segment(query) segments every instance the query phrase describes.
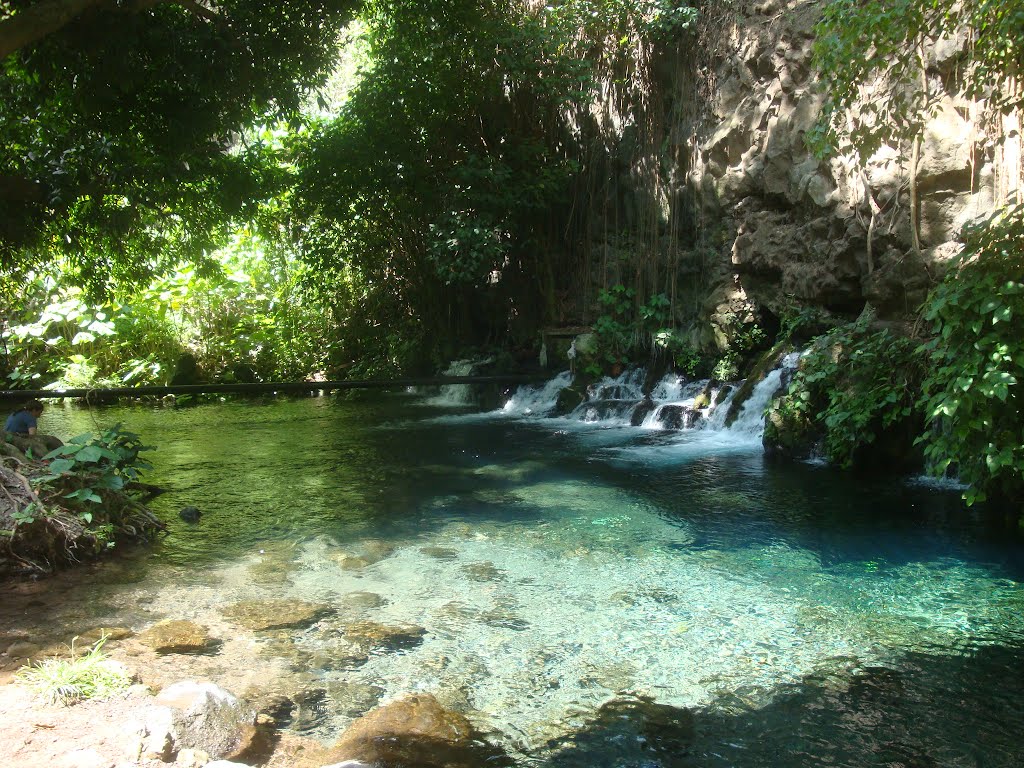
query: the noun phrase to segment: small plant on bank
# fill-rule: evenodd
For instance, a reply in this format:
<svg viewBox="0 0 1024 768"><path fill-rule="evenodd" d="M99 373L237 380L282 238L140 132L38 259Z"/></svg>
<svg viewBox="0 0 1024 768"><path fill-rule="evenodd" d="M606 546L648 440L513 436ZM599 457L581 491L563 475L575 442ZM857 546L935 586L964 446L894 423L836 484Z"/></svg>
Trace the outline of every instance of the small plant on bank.
<svg viewBox="0 0 1024 768"><path fill-rule="evenodd" d="M69 706L85 700L109 698L126 690L132 685L132 677L120 664L110 659L101 649L107 638L104 636L92 646L88 652L76 658L74 644L77 638L73 639L68 659L57 658L47 659L25 668L16 673L16 679L27 686L38 696L51 705L59 704Z"/></svg>

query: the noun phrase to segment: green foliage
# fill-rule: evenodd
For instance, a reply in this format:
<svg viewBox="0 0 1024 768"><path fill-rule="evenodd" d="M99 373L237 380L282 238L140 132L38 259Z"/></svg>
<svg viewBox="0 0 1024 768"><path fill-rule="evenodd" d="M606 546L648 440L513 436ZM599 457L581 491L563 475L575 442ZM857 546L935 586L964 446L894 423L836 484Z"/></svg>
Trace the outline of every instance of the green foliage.
<svg viewBox="0 0 1024 768"><path fill-rule="evenodd" d="M594 322L593 329L597 337L599 354L604 362L609 365L622 365L629 362L628 354L633 344L634 330L635 290L621 285L617 284L599 293L599 301L604 311Z"/></svg>
<svg viewBox="0 0 1024 768"><path fill-rule="evenodd" d="M688 377L695 378L704 365L704 359L698 350L693 347L685 336L675 329L662 329L654 334L654 343L655 347L668 353L675 369L683 373Z"/></svg>
<svg viewBox="0 0 1024 768"><path fill-rule="evenodd" d="M81 388L169 383L177 361L186 351L196 357L205 376L219 381L302 378L327 368L331 349L327 312L307 285L309 270L285 249L274 248L250 229L235 232L228 247L210 255L205 270L182 266L156 279L147 286L98 305L90 303L82 289L69 286L59 263L44 273L27 275L16 283L8 283L6 303L17 308L8 312L2 334L7 353L9 387L16 388Z"/></svg>
<svg viewBox="0 0 1024 768"><path fill-rule="evenodd" d="M965 497L970 504L990 496L1019 500L1024 490L1024 423L1020 385L1024 372L1024 340L1020 332L1024 309L1024 208L1018 205L1001 211L964 233L965 248L959 264L933 292L926 305L925 318L933 323L935 338L928 345L931 361L925 378L923 407L934 426L922 436L931 471L941 475L954 466L961 480L970 485Z"/></svg>
<svg viewBox="0 0 1024 768"><path fill-rule="evenodd" d="M69 706L87 700L103 700L123 692L132 685L132 678L122 665L109 659L102 649L106 639L105 635L83 655L76 654L74 644L77 638L72 641L68 659L51 658L23 668L16 673L15 678L28 687L48 704Z"/></svg>
<svg viewBox="0 0 1024 768"><path fill-rule="evenodd" d="M75 283L101 294L117 282L145 283L153 272L182 261L199 261L227 235L229 221L254 217L257 202L279 192L277 173L262 147L235 147L237 137L246 127L276 119L296 120L307 89L320 84L336 52L336 36L355 4L349 0L227 0L211 5L148 3L96 3L84 13L69 16L66 25L20 48L0 62L0 145L0 177L5 178L5 203L0 212L0 261L19 273L44 261L63 257L74 269ZM10 7L22 17L45 5L31 0L12 0ZM7 43L7 28L0 28L0 43Z"/></svg>
<svg viewBox="0 0 1024 768"><path fill-rule="evenodd" d="M836 328L816 340L811 349L803 358L786 394L776 406L789 423L817 423L823 426L825 437L825 451L830 461L844 467L852 466L858 448L874 443L882 433L909 421L914 423L916 432L921 416L916 401L924 366L924 358L922 348L911 340L895 336L887 330L872 331L870 327L871 315L865 312L856 322Z"/></svg>
<svg viewBox="0 0 1024 768"><path fill-rule="evenodd" d="M550 303L552 276L548 243L558 231L554 213L564 206L575 165L568 153L573 139L562 127L564 113L589 94L588 66L565 48L546 14L527 13L521 6L490 0L375 0L364 7L369 62L336 119L317 127L305 147L294 211L307 222L302 233L303 258L317 271L341 333L339 364L349 370L389 371L443 356L443 338L458 338L465 344L492 344L508 331L513 313L532 339L528 323Z"/></svg>
<svg viewBox="0 0 1024 768"><path fill-rule="evenodd" d="M85 526L93 526L94 520L99 525L89 528L100 545L113 546L110 534L114 529L100 527L100 516L109 524L112 511L111 505L101 509L111 498L111 493L121 493L129 482L137 480L141 472L151 467L150 463L139 456L142 451L152 450L143 445L138 435L122 430L120 423L98 435L83 434L47 454L43 459L49 462L46 473L32 478L41 498L75 511Z"/></svg>
<svg viewBox="0 0 1024 768"><path fill-rule="evenodd" d="M769 339L753 314L729 310L715 316L714 321L718 331L724 339L724 348L721 355L715 363L711 374L713 378L719 381L730 381L738 378L744 363L749 363L757 353L767 348Z"/></svg>

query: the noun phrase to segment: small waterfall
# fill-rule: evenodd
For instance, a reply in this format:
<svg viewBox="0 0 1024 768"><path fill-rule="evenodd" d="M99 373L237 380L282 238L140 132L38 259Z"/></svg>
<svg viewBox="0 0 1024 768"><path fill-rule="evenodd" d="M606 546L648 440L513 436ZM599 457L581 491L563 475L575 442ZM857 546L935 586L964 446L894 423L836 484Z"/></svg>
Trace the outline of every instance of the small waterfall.
<svg viewBox="0 0 1024 768"><path fill-rule="evenodd" d="M560 392L572 384L572 376L569 371L565 371L541 386L521 386L502 408L502 413L512 416L541 416L546 415L554 409Z"/></svg>
<svg viewBox="0 0 1024 768"><path fill-rule="evenodd" d="M747 401L743 404L737 417L733 423L728 429L731 433L753 437L761 436L764 426L764 412L769 402L781 388L782 384L783 369L779 368L772 371L760 382L756 386Z"/></svg>
<svg viewBox="0 0 1024 768"><path fill-rule="evenodd" d="M756 385L750 396L742 406L733 424L729 427L729 431L736 434L758 437L763 433L765 411L770 401L787 385L791 375L798 365L801 353L795 352L785 356L778 367L767 374L763 380ZM729 409L723 408L723 416Z"/></svg>
<svg viewBox="0 0 1024 768"><path fill-rule="evenodd" d="M706 406L698 408L694 407L697 397L707 391L709 395L709 403L714 401L715 393L710 388L708 379L684 383L681 377L672 376L664 378L652 391L650 398L658 404L644 417L640 426L649 429L696 429L714 407ZM669 379L679 379L675 383Z"/></svg>
<svg viewBox="0 0 1024 768"><path fill-rule="evenodd" d="M689 381L677 374L668 374L652 388L646 397L643 390L646 373L643 369L631 369L616 377L607 377L588 387L588 398L564 418L572 421L615 427L637 427L648 431L721 433L747 441L758 438L763 431L764 411L769 402L787 382L789 375L798 363L799 353L794 353L785 357L780 367L772 371L756 385L731 426L727 428L725 422L740 384L717 384L708 379ZM572 385L572 374L565 371L542 386L522 386L501 410L503 414L511 416L545 416L554 413L561 390Z"/></svg>
<svg viewBox="0 0 1024 768"><path fill-rule="evenodd" d="M611 425L627 425L631 423L633 411L643 399L643 386L646 374L645 369L628 369L615 378L607 377L591 385L588 389L588 399L567 416L570 419L586 423L607 422Z"/></svg>
<svg viewBox="0 0 1024 768"><path fill-rule="evenodd" d="M463 407L474 404L472 387L468 384L441 385L439 394L428 399L426 404L445 407ZM492 362L492 358L483 360L454 360L443 373L444 376L470 376L476 367Z"/></svg>

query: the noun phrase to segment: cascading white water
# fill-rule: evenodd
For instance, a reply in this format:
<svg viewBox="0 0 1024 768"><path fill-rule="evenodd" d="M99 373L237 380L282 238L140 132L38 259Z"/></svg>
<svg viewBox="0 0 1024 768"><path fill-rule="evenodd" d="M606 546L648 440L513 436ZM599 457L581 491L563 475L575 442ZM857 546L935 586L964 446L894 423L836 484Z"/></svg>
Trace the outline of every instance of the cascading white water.
<svg viewBox="0 0 1024 768"><path fill-rule="evenodd" d="M765 407L784 385L786 372L795 368L799 360L799 353L792 353L784 358L779 368L772 371L756 385L731 426L724 425L734 397L739 388L738 384L718 403L723 387L716 386L709 380L687 381L677 374L668 374L652 388L649 397L643 394L645 370L632 369L615 378L607 377L590 386L587 400L572 411L565 419L583 424L614 427L634 426L648 431L693 432L718 433L748 442L757 439L763 431ZM572 376L567 370L540 387L521 387L502 409L502 413L509 416L549 416L555 408L560 391L572 383ZM706 395L700 407L694 407L701 394Z"/></svg>
<svg viewBox="0 0 1024 768"><path fill-rule="evenodd" d="M555 408L559 394L564 389L572 384L572 375L569 371L565 371L541 386L521 386L505 404L501 410L502 413L511 416L543 416L548 414Z"/></svg>
<svg viewBox="0 0 1024 768"><path fill-rule="evenodd" d="M683 383L681 378L670 374L651 392L651 399L658 404L645 417L641 425L644 429L665 429L667 423L680 422L682 428L687 428L687 424L699 424L709 411L714 410L713 406L694 408L696 398L707 389L710 382L706 380ZM672 383L669 379L679 379L678 384ZM714 392L711 392L710 400L714 401ZM686 419L685 414L693 414L690 418Z"/></svg>
<svg viewBox="0 0 1024 768"><path fill-rule="evenodd" d="M467 384L442 385L439 394L426 400L427 404L436 406L449 407L462 407L473 404L473 394L471 385ZM484 360L459 360L453 361L442 375L454 377L471 375L474 369L479 366L491 362L491 358Z"/></svg>
<svg viewBox="0 0 1024 768"><path fill-rule="evenodd" d="M781 387L783 368L772 371L760 382L756 386L748 399L742 406L734 422L728 428L733 434L758 437L762 434L764 427L764 411L769 402L776 394Z"/></svg>

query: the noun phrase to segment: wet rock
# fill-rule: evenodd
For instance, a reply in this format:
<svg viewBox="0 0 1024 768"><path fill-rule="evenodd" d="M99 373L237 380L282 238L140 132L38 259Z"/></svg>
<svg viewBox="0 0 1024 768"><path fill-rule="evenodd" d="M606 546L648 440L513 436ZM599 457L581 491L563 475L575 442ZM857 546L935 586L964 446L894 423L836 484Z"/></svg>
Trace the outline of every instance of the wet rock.
<svg viewBox="0 0 1024 768"><path fill-rule="evenodd" d="M187 506L179 511L179 517L185 522L193 524L198 523L202 515L202 513L197 506Z"/></svg>
<svg viewBox="0 0 1024 768"><path fill-rule="evenodd" d="M137 640L159 653L202 653L217 647L220 643L219 639L211 636L206 627L187 620L164 620L141 632Z"/></svg>
<svg viewBox="0 0 1024 768"><path fill-rule="evenodd" d="M675 430L692 429L697 425L702 417L699 411L684 405L664 405L659 412L659 422L664 429Z"/></svg>
<svg viewBox="0 0 1024 768"><path fill-rule="evenodd" d="M587 395L585 391L574 387L564 387L558 394L554 411L555 415L565 415L570 413L587 400Z"/></svg>
<svg viewBox="0 0 1024 768"><path fill-rule="evenodd" d="M649 396L644 398L641 402L636 405L632 412L630 419L631 426L638 426L642 425L647 416L655 409L656 405Z"/></svg>
<svg viewBox="0 0 1024 768"><path fill-rule="evenodd" d="M259 600L243 601L224 607L222 614L234 623L251 630L266 630L282 628L304 628L335 612L331 606L321 603L312 603L296 600Z"/></svg>
<svg viewBox="0 0 1024 768"><path fill-rule="evenodd" d="M295 731L309 730L319 725L328 710L326 705L327 693L323 687L312 683L304 685L298 680L287 680L283 682L285 689L281 690L276 682L273 690L263 690L256 688L250 688L245 695L257 712L257 722L270 725L278 729L290 728Z"/></svg>
<svg viewBox="0 0 1024 768"><path fill-rule="evenodd" d="M331 762L344 764L348 761L358 761L368 764L406 765L421 768L478 768L482 765L502 764L487 758L496 757L475 740L472 727L463 715L443 708L431 694L416 694L392 702L376 709L354 722L329 752Z"/></svg>
<svg viewBox="0 0 1024 768"><path fill-rule="evenodd" d="M496 581L502 578L503 572L488 561L468 564L461 568L468 578L474 581L485 582Z"/></svg>
<svg viewBox="0 0 1024 768"><path fill-rule="evenodd" d="M348 625L343 630L345 639L366 651L377 650L399 650L411 648L420 644L427 631L422 627L408 624L398 625L385 625L377 622L365 621Z"/></svg>

